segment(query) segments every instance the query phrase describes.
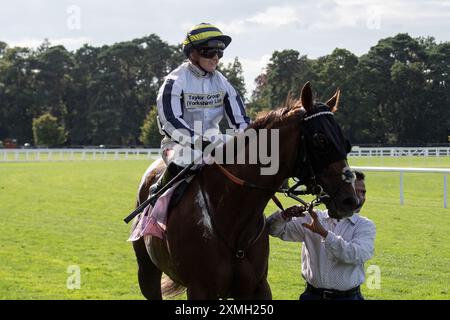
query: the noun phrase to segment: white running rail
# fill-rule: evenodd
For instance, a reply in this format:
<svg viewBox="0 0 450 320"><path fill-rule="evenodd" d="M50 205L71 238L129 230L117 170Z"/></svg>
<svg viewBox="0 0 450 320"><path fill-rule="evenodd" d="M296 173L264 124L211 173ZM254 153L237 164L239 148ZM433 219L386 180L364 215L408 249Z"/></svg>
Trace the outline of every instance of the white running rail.
<svg viewBox="0 0 450 320"><path fill-rule="evenodd" d="M113 160L152 160L159 156L159 149L133 149L128 149L0 149L0 162L37 162L60 161ZM364 148L354 147L352 151L349 155L351 157L397 157L408 156L431 157L450 157L450 148L443 147L437 148ZM444 175L444 208L448 207L447 195L448 191L448 176L450 169L426 168L381 167L352 167L364 171L400 172L400 204L404 205L403 178L403 174L408 172L423 173L439 173Z"/></svg>
<svg viewBox="0 0 450 320"><path fill-rule="evenodd" d="M412 156L435 157L446 157L450 156L450 147L432 147L422 148L416 147L412 148L394 147L367 148L362 147L354 146L349 156L360 157L370 157L374 156L379 157L391 157Z"/></svg>
<svg viewBox="0 0 450 320"><path fill-rule="evenodd" d="M404 190L403 177L404 173L436 173L443 174L444 176L443 204L444 208L448 207L448 199L447 195L448 191L448 174L450 174L450 169L436 168L417 168L395 167L370 167L356 166L352 166L352 168L365 172L369 171L382 172L400 172L400 204L403 205L404 203Z"/></svg>
<svg viewBox="0 0 450 320"><path fill-rule="evenodd" d="M89 149L67 149L0 149L0 162L24 162L57 161L98 160L138 160L153 159L159 155L159 149Z"/></svg>

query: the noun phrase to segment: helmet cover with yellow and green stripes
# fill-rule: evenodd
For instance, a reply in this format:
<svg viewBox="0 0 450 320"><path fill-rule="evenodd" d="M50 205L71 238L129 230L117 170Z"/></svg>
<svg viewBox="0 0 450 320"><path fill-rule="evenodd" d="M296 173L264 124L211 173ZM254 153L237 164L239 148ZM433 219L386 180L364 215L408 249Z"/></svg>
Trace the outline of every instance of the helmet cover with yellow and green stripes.
<svg viewBox="0 0 450 320"><path fill-rule="evenodd" d="M187 57L189 56L190 50L194 47L208 46L210 44L221 49L225 49L229 45L232 40L229 36L225 35L215 26L209 23L201 23L194 26L189 30L183 43L183 51ZM220 40L218 41L210 41L211 40Z"/></svg>

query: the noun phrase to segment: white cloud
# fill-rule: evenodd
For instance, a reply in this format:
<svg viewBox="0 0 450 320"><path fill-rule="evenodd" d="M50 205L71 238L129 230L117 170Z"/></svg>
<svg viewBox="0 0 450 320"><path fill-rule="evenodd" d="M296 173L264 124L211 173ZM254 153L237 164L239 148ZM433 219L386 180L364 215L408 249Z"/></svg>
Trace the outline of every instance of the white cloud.
<svg viewBox="0 0 450 320"><path fill-rule="evenodd" d="M294 4L291 6L269 6L264 10L240 19L231 20L230 22L221 22L217 23L218 27L222 29L222 30L231 34L238 34L254 32L262 29L273 28L277 28L300 22L301 16Z"/></svg>
<svg viewBox="0 0 450 320"><path fill-rule="evenodd" d="M295 7L288 6L280 7L272 7L267 8L264 12L261 12L247 19L247 21L266 26L277 27L290 24L299 21L299 16L296 11Z"/></svg>
<svg viewBox="0 0 450 320"><path fill-rule="evenodd" d="M220 22L219 26L230 33L239 34L262 31L268 28L278 28L294 24L310 30L321 31L337 30L339 28L357 28L368 29L375 22L381 26L381 22L385 21L391 25L411 25L420 21L425 21L430 24L438 20L450 19L450 1L446 0L436 1L418 1L394 0L390 1L370 0L362 2L358 0L326 0L312 2L308 1L279 6L270 6L253 14L249 14L245 17L227 22Z"/></svg>
<svg viewBox="0 0 450 320"><path fill-rule="evenodd" d="M366 26L369 28L374 19L378 20L381 29L383 22L389 25L392 25L412 27L417 26L420 21L425 21L429 25L435 24L435 28L439 28L439 21L450 19L449 0L432 1L408 0L393 0L389 1L373 0L367 0L363 2L356 0L332 0L337 6L330 13L329 17L335 17L331 21L332 23L334 19L335 26L346 27L362 27ZM331 23L323 20L316 26L325 29L330 27Z"/></svg>
<svg viewBox="0 0 450 320"><path fill-rule="evenodd" d="M234 20L232 21L227 23L223 22L220 22L216 24L219 29L225 33L232 34L239 34L244 33L249 30L247 25L246 27L246 21L244 20Z"/></svg>

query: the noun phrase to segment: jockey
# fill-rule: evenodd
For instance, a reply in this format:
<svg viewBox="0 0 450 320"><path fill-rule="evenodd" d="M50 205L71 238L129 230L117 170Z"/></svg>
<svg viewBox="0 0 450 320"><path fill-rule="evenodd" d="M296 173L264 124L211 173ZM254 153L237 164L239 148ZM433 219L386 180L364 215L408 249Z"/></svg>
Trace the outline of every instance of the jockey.
<svg viewBox="0 0 450 320"><path fill-rule="evenodd" d="M157 98L158 123L161 133L164 137L161 143L162 158L168 167L157 183L150 187L150 193L154 194L186 166L193 162L192 158L187 159L184 155L188 154L192 157L192 152L175 152L179 148L188 146L196 151L195 155L202 155L201 151L211 142L216 142L218 138L223 142L227 141L229 136L220 134L219 123L224 115L235 132L241 132L247 127L250 121L246 114L242 98L221 72L216 70L218 64L223 55L225 49L231 42L231 37L225 35L214 25L207 23L200 23L189 30L183 43L183 52L188 59L169 74L160 89Z"/></svg>

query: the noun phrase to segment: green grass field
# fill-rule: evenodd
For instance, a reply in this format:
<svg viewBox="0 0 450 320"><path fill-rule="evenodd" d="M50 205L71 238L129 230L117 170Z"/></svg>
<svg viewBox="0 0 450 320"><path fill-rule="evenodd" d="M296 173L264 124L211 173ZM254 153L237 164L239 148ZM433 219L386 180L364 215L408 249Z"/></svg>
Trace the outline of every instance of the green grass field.
<svg viewBox="0 0 450 320"><path fill-rule="evenodd" d="M141 176L149 164L147 160L125 161L98 161L23 163L0 163L0 299L142 299L137 282L135 258L130 243L126 242L130 227L122 222L122 218L133 209L136 190ZM450 299L450 208L443 209L443 176L439 174L405 174L405 205L399 206L399 173L377 173L367 172L368 199L362 214L373 220L377 227L377 234L374 257L366 263L366 268L372 265L378 266L381 272L381 289L370 289L364 284L362 290L367 299ZM296 299L303 290L304 282L300 275L300 244L284 242L271 238L271 247L269 277L274 299ZM450 158L350 158L350 164L357 166L450 167ZM73 274L67 269L74 265L81 270L81 289L67 290L67 279ZM276 209L271 202L266 210L267 215ZM294 204L286 200L285 205Z"/></svg>

